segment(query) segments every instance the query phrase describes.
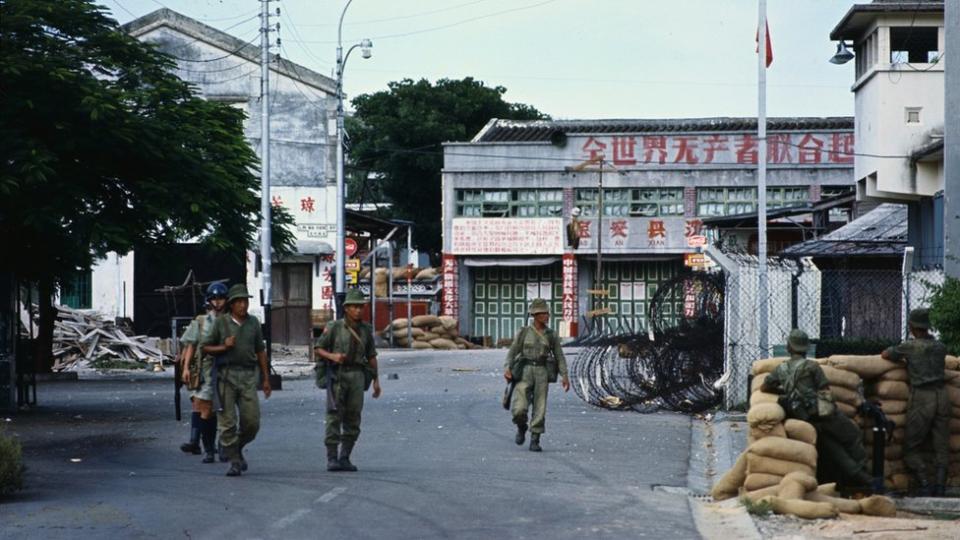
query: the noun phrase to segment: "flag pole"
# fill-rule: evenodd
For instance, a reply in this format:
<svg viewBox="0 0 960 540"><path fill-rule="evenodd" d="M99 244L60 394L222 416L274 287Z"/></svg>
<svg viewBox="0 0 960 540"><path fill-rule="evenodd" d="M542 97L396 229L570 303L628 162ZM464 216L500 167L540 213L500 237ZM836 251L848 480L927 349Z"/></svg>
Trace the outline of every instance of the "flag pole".
<svg viewBox="0 0 960 540"><path fill-rule="evenodd" d="M758 43L758 132L757 187L758 209L758 231L757 254L759 263L758 268L758 296L759 300L758 311L759 347L762 358L769 357L768 319L769 313L767 253L767 207L766 203L767 143L766 90L767 48L767 31L766 0L759 0Z"/></svg>

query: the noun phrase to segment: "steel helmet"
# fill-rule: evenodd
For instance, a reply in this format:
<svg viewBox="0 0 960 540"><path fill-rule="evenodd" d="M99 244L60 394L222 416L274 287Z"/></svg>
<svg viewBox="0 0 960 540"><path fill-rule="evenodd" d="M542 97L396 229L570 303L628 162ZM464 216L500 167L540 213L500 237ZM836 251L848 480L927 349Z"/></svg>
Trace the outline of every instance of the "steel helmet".
<svg viewBox="0 0 960 540"><path fill-rule="evenodd" d="M225 284L221 282L213 282L207 287L205 299L208 302L215 298L226 298L227 296L228 290Z"/></svg>

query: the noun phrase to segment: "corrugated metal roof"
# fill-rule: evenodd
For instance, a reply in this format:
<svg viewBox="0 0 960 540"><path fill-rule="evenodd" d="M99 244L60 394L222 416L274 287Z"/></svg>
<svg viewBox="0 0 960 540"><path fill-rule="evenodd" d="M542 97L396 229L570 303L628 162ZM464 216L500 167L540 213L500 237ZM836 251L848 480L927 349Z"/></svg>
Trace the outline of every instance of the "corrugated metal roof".
<svg viewBox="0 0 960 540"><path fill-rule="evenodd" d="M792 246L783 251L781 255L790 256L838 257L843 256L901 256L907 243L908 214L906 205L885 203L850 223L818 239L805 242Z"/></svg>
<svg viewBox="0 0 960 540"><path fill-rule="evenodd" d="M671 133L727 131L755 131L757 127L757 118L716 117L712 118L668 119L620 119L598 120L551 120L521 121L493 119L472 142L516 142L549 141L554 134L637 133ZM854 130L854 117L780 117L768 119L766 128L770 131Z"/></svg>

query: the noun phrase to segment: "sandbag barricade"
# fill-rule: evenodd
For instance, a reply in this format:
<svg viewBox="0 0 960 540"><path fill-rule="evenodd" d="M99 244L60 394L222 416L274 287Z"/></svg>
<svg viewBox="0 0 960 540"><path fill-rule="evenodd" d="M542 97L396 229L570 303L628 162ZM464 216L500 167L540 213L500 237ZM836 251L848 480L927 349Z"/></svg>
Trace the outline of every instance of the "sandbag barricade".
<svg viewBox="0 0 960 540"><path fill-rule="evenodd" d="M398 318L385 328L383 332L384 337L394 336L395 343L401 347L410 347L423 350L431 349L440 350L452 350L477 349L484 348L467 340L459 335L457 321L453 317L430 315L418 315L409 320L405 318ZM410 335L413 339L412 345L408 339L408 326Z"/></svg>

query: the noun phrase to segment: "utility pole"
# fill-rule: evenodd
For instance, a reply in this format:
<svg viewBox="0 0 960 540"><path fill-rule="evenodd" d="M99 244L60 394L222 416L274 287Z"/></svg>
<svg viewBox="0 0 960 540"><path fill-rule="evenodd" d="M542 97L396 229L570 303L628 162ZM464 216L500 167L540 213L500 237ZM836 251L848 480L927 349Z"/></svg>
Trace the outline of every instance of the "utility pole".
<svg viewBox="0 0 960 540"><path fill-rule="evenodd" d="M268 359L271 354L271 314L270 309L272 300L271 281L272 256L270 178L270 111L269 88L269 37L270 29L269 0L261 0L260 28L261 36L261 86L260 90L261 120L261 208L262 219L260 239L261 243L261 272L262 284L261 299L265 327Z"/></svg>
<svg viewBox="0 0 960 540"><path fill-rule="evenodd" d="M944 58L946 63L944 67L945 85L944 184L944 267L946 276L960 279L960 0L947 0L944 4L945 14L945 45Z"/></svg>
<svg viewBox="0 0 960 540"><path fill-rule="evenodd" d="M758 204L758 233L757 254L759 263L758 268L758 297L759 301L758 340L761 357L769 357L768 326L768 314L767 231L766 182L767 164L767 131L766 108L767 31L766 0L759 0L758 41L758 182L757 190Z"/></svg>

